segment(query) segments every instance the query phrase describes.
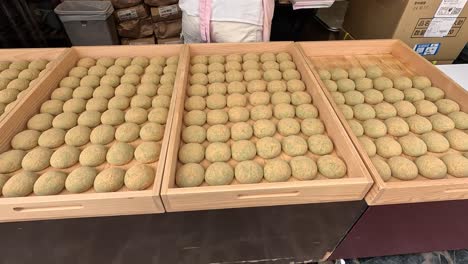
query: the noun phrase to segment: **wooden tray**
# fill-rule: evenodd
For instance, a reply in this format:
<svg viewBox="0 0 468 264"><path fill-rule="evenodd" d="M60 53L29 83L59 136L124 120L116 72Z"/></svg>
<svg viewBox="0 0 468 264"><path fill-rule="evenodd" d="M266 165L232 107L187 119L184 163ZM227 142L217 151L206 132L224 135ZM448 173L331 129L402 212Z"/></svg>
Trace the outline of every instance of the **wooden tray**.
<svg viewBox="0 0 468 264"><path fill-rule="evenodd" d="M4 115L0 115L0 128L4 121L5 123L9 116L19 108L26 99L31 92L43 81L48 73L55 71L59 58L67 52L68 48L29 48L25 49L0 49L0 61L10 61L27 60L29 61L37 59L47 59L50 63L44 71L42 75L33 80L34 84L30 86L23 97L18 99L14 103L13 101L14 107L9 111L4 113Z"/></svg>
<svg viewBox="0 0 468 264"><path fill-rule="evenodd" d="M450 177L445 179L431 180L419 176L414 181L395 181L384 182L378 173L367 154L352 131L345 118L337 106L320 78L316 69L322 68L379 65L388 77L404 74L429 76L433 85L445 91L445 98L456 101L464 112L468 112L468 93L461 87L429 62L409 48L406 44L398 40L366 40L362 41L338 41L316 42L300 42L296 44L307 59L308 64L338 116L374 179L375 183L366 197L366 201L370 205L425 202L432 201L468 199L468 179Z"/></svg>
<svg viewBox="0 0 468 264"><path fill-rule="evenodd" d="M292 42L280 42L276 43L224 44L200 44L188 45L179 65L184 72L181 77L185 86L178 91L176 105L171 132L168 154L161 192L166 211L182 211L278 205L313 203L359 200L363 198L369 189L372 181L366 169L332 109L307 66L301 54ZM196 55L214 55L243 54L249 52L259 53L266 52L290 52L313 100L313 104L317 107L320 113L320 117L326 128L329 137L334 141L336 153L346 162L348 169L347 177L333 180L322 178L309 181L291 181L279 183L235 184L223 186L205 186L186 188L178 188L175 184L175 176L176 170L179 165L178 158L178 152L181 142L181 132L183 125L184 106L190 66L190 57Z"/></svg>
<svg viewBox="0 0 468 264"><path fill-rule="evenodd" d="M58 195L48 196L33 196L14 198L0 197L0 222L27 220L84 217L137 214L160 213L165 212L159 194L167 151L172 119L168 118L166 125L159 162L157 162L156 174L154 184L146 190L140 191L129 191L124 188L117 192L107 193L96 193L92 190L82 194L70 194L65 191ZM74 67L79 59L85 57L100 58L98 57L146 56L150 58L159 55L167 57L183 54L184 45L152 45L150 46L110 46L88 47L76 47L69 49L60 59L54 71L47 74L44 79L25 99L21 107L11 114L0 127L3 134L0 140L0 152L7 150L13 136L24 128L29 118L37 113L42 103L48 99L63 77L67 76L70 69ZM181 81L176 81L168 116L172 116L174 111L177 87L182 85ZM178 70L176 79L180 79L181 69Z"/></svg>

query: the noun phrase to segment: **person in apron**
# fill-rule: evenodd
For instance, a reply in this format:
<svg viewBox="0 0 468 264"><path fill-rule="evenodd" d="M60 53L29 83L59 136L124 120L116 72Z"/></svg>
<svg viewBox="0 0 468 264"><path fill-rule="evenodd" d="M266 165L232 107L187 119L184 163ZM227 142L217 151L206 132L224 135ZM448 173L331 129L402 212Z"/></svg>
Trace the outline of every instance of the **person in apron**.
<svg viewBox="0 0 468 264"><path fill-rule="evenodd" d="M254 42L269 41L271 28L271 21L273 16L274 6L274 0L179 0L179 6L183 12L182 23L182 34L185 43L235 42Z"/></svg>

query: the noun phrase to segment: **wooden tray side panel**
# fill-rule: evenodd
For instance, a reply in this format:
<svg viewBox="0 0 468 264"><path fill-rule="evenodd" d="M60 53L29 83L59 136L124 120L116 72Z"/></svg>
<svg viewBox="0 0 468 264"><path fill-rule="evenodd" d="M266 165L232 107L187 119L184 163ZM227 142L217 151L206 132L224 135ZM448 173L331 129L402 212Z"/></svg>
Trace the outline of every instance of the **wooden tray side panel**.
<svg viewBox="0 0 468 264"><path fill-rule="evenodd" d="M329 134L341 150L340 155L347 160L349 172L352 176L345 179L295 182L235 185L225 186L206 186L190 188L176 188L175 183L175 176L178 160L178 153L184 110L186 86L177 93L177 100L171 132L168 154L161 192L165 208L167 212L259 206L267 206L304 203L358 200L364 197L371 185L372 179L356 155L348 155L355 150L347 139L346 133L341 127L337 127L338 121L323 95L310 88L317 85L312 77L301 55L292 42L280 42L268 44L259 43L245 44L210 44L208 49L207 45L197 44L187 46L186 59L180 62L186 69L182 79L186 83L189 75L190 61L190 55L208 55L219 54L224 55L251 52L276 52L288 51L292 56L308 87L314 102L319 109L322 120L327 128Z"/></svg>
<svg viewBox="0 0 468 264"><path fill-rule="evenodd" d="M338 56L343 55L366 54L388 54L392 52L393 46L398 40L342 40L340 41L324 41L304 42L300 42L300 46L303 48L303 52L306 57L315 56Z"/></svg>

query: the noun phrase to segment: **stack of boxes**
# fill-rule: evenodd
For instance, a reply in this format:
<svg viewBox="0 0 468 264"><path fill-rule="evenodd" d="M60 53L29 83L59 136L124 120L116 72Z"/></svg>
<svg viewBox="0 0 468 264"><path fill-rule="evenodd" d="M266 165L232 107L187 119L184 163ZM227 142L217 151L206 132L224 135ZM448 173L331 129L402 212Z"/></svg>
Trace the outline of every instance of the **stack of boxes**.
<svg viewBox="0 0 468 264"><path fill-rule="evenodd" d="M118 24L117 26L118 34L120 37L121 43L125 45L144 45L155 44L154 34L153 32L154 28L152 19L150 15L148 6L143 3L143 0L112 0L112 3L115 9L115 17Z"/></svg>
<svg viewBox="0 0 468 264"><path fill-rule="evenodd" d="M182 28L182 12L178 5L178 0L145 0L145 3L151 6L151 17L154 23L154 35L156 36L158 44L177 44L182 43L180 36Z"/></svg>

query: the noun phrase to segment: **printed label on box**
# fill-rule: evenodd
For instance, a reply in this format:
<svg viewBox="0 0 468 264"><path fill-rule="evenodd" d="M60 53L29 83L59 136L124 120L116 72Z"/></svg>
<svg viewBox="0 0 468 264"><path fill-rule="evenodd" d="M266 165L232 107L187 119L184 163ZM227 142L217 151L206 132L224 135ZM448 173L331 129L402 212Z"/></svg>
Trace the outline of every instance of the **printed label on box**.
<svg viewBox="0 0 468 264"><path fill-rule="evenodd" d="M428 55L433 55L437 54L438 50L440 49L441 43L423 43L421 44L416 44L413 49L419 54L423 56Z"/></svg>
<svg viewBox="0 0 468 264"><path fill-rule="evenodd" d="M451 18L455 17L455 18L459 16L468 0L443 0L439 6L439 7L434 16L435 17L451 17Z"/></svg>
<svg viewBox="0 0 468 264"><path fill-rule="evenodd" d="M159 13L161 17L167 17L172 15L176 15L178 12L178 10L177 5L169 5L171 6L159 7Z"/></svg>
<svg viewBox="0 0 468 264"><path fill-rule="evenodd" d="M447 17L447 18L438 17L440 18L433 18L431 22L426 31L424 35L424 37L445 37L449 32L456 20L456 18L455 17L451 18Z"/></svg>
<svg viewBox="0 0 468 264"><path fill-rule="evenodd" d="M117 11L117 15L120 21L124 21L136 18L138 17L137 11L134 9L129 9L127 10L123 10Z"/></svg>
<svg viewBox="0 0 468 264"><path fill-rule="evenodd" d="M423 38L428 36L425 36L429 26L430 26L432 21L435 18L420 18L417 23L413 32L411 36L411 38ZM457 17L455 21L452 26L444 37L456 37L466 19L466 17Z"/></svg>

